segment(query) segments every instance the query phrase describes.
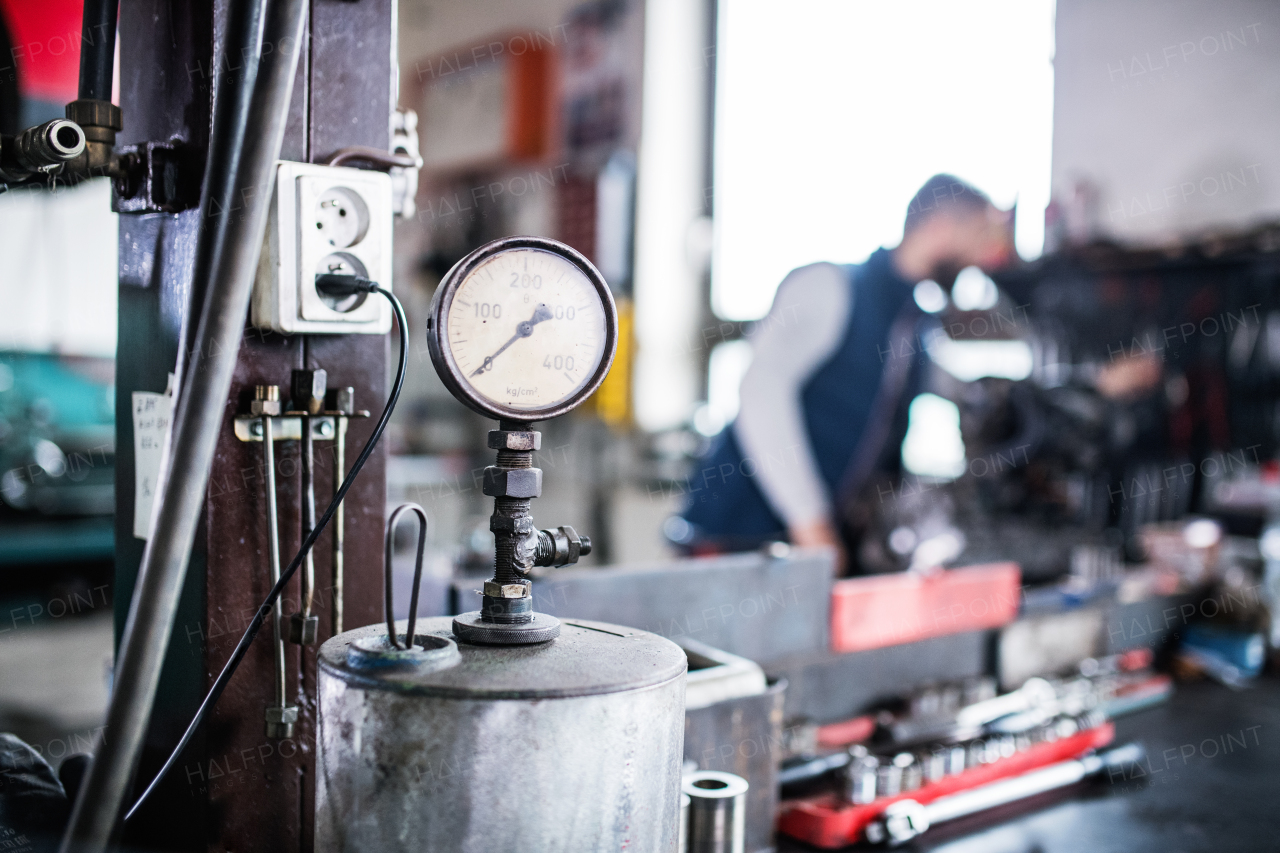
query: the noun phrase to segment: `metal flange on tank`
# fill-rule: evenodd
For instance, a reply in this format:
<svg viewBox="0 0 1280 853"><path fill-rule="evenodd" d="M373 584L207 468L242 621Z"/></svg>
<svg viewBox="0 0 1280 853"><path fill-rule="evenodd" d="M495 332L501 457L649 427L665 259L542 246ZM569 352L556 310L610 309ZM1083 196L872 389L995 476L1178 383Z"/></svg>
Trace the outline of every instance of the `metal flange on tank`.
<svg viewBox="0 0 1280 853"><path fill-rule="evenodd" d="M320 647L315 848L322 853L421 851L471 853L502 851L674 851L679 837L686 655L675 643L648 632L597 622L562 620L534 611L529 576L534 566L566 566L590 551L590 540L567 526L536 531L530 515L531 500L541 492L541 471L531 464L541 438L531 423L570 411L598 387L613 360L617 316L607 286L591 264L567 246L539 238L513 238L488 244L460 261L439 285L431 310L427 335L434 364L448 388L465 404L501 422L488 438L498 463L485 471L485 493L496 499L491 524L496 546L494 577L483 585L480 609L454 617L415 619L427 515L412 504L397 510L387 528L386 622L337 635ZM419 516L420 530L410 619L393 623L390 593L390 543L396 519L410 509Z"/></svg>

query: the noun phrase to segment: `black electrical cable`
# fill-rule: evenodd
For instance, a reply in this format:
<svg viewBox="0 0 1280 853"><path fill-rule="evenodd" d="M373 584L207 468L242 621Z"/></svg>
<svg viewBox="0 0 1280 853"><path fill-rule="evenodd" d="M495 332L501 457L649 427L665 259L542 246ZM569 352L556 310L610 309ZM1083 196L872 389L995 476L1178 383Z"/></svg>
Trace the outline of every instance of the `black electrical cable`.
<svg viewBox="0 0 1280 853"><path fill-rule="evenodd" d="M83 5L81 51L78 90L78 98L85 99L111 101L119 0L85 0Z"/></svg>
<svg viewBox="0 0 1280 853"><path fill-rule="evenodd" d="M407 369L407 322L402 305L392 293L365 279L342 277L348 289L381 294L390 301L400 338L399 362L395 379L385 407L368 441L355 461L332 501L257 611L230 658L218 676L171 755L151 782L123 818L129 820L172 768L196 731L218 700L282 592L328 524L380 439L400 396Z"/></svg>

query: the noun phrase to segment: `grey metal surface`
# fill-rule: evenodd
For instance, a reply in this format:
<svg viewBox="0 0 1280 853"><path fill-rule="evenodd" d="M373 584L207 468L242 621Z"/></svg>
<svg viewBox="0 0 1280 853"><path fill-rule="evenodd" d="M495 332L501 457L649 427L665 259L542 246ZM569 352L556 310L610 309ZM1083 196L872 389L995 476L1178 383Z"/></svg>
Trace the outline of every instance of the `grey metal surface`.
<svg viewBox="0 0 1280 853"><path fill-rule="evenodd" d="M374 675L347 666L346 646L358 639L387 634L384 624L352 630L326 641L320 649L320 665L324 673L372 688L424 696L429 695L466 699L535 699L571 697L638 689L680 680L682 710L684 674L688 663L684 651L674 644L650 633L604 623L573 620L564 622L561 636L555 642L526 646L488 646L459 643L462 663L451 669L422 673L398 671ZM452 620L446 616L420 620L416 633L452 638ZM407 630L407 619L397 622L397 631Z"/></svg>
<svg viewBox="0 0 1280 853"><path fill-rule="evenodd" d="M115 689L106 719L110 736L102 743L85 778L61 847L65 851L104 850L118 822L119 813L136 767L196 533L210 467L233 372L266 221L266 204L247 204L239 217L216 213L230 209L226 198L264 198L280 147L307 5L297 0L266 5L246 2L234 7L240 15L238 32L251 47L242 79L219 75L219 103L215 110L207 173L207 191L201 211L209 217L196 245L196 279L208 282L199 316L190 366L181 378L170 448L163 467L153 531L144 555L115 670ZM261 55L251 75L246 66L263 38L295 47Z"/></svg>
<svg viewBox="0 0 1280 853"><path fill-rule="evenodd" d="M688 822L689 810L691 803L691 799L687 794L681 793L681 802L678 845L678 853L687 853L688 831Z"/></svg>
<svg viewBox="0 0 1280 853"><path fill-rule="evenodd" d="M792 656L822 652L827 648L833 564L826 552L792 550L790 556L780 559L757 554L745 554L596 569L564 569L533 582L534 608L561 618L578 617L629 625L672 639L687 637L752 660L769 669L769 664ZM465 580L454 583L460 601L470 603L475 581Z"/></svg>
<svg viewBox="0 0 1280 853"><path fill-rule="evenodd" d="M787 679L785 716L788 721L803 718L822 724L847 719L865 711L875 702L896 698L915 687L930 683L959 680L988 673L990 664L992 631L976 631L925 640L918 642L847 654L824 653L765 665L768 676Z"/></svg>
<svg viewBox="0 0 1280 853"><path fill-rule="evenodd" d="M1235 599L1227 595L1209 598L1197 593L1184 593L1166 596L1158 596L1136 602L1126 603L1113 602L1107 609L1103 629L1105 633L1105 653L1110 654L1142 647L1158 649L1174 634L1192 621L1234 611L1239 613L1247 609L1249 602Z"/></svg>
<svg viewBox="0 0 1280 853"><path fill-rule="evenodd" d="M606 624L564 622L561 638L543 645L504 647L458 644L461 660L456 666L418 674L409 669L358 671L346 664L348 646L355 640L385 634L385 625L358 629L328 640L320 650L319 700L321 708L317 761L316 852L421 851L448 853L627 851L666 853L677 849L684 714L684 653L675 645L652 635ZM450 637L450 618L422 619L417 634Z"/></svg>
<svg viewBox="0 0 1280 853"><path fill-rule="evenodd" d="M686 711L703 708L727 700L752 696L763 693L768 686L763 670L754 662L740 656L732 655L687 638L681 638L679 644L685 649L689 664L689 671L686 692Z"/></svg>

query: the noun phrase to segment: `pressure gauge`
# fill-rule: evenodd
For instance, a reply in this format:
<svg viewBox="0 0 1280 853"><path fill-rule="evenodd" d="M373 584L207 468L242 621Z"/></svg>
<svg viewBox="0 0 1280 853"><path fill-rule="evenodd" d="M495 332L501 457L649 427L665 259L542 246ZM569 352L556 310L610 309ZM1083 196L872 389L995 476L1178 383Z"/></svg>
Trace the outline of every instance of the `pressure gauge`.
<svg viewBox="0 0 1280 853"><path fill-rule="evenodd" d="M490 417L529 422L558 416L576 407L598 387L612 364L617 342L616 308L606 282L585 257L566 245L546 238L516 237L490 242L459 261L445 276L433 297L427 329L429 350L437 372L454 396L472 409Z"/></svg>

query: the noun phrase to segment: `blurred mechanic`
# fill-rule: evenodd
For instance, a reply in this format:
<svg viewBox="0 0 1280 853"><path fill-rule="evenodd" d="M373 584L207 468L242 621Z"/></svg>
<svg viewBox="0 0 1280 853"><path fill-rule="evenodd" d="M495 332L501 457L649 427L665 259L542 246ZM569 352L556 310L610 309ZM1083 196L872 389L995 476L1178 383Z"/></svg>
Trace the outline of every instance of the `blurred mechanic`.
<svg viewBox="0 0 1280 853"><path fill-rule="evenodd" d="M835 547L843 562L852 537L842 513L871 477L884 450L900 446L906 424L901 412L918 350L917 326L922 316L912 297L915 284L930 278L949 292L959 271L971 265L991 272L1012 258L1012 212L998 210L986 195L950 174L930 177L909 203L902 241L895 249L878 249L861 265L815 263L792 271L780 285L770 311L749 336L755 356L742 382L739 415L714 442L691 478L684 522L667 526L681 535L671 537L695 554L746 550L771 540L786 540L797 546Z"/></svg>

